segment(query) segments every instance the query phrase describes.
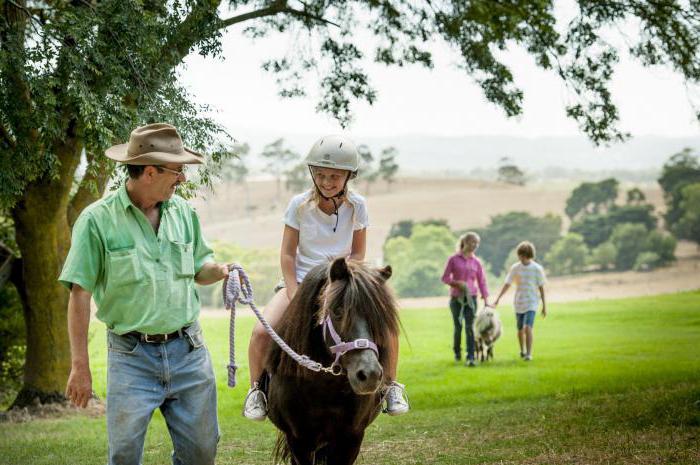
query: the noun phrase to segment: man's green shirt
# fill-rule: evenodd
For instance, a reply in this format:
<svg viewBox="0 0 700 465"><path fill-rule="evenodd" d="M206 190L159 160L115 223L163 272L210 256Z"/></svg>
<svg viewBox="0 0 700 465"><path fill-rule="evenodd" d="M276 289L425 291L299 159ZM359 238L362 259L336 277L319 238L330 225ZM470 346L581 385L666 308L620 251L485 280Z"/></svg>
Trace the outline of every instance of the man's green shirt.
<svg viewBox="0 0 700 465"><path fill-rule="evenodd" d="M70 288L73 282L92 293L98 309L96 316L117 334L137 331L148 334L167 334L194 322L199 314L199 298L194 285L194 276L206 262L214 262L213 253L203 238L197 214L184 199L177 196L161 204L160 223L157 235L144 213L132 204L124 185L117 191L87 207L80 215L73 227L71 248L58 281Z"/></svg>

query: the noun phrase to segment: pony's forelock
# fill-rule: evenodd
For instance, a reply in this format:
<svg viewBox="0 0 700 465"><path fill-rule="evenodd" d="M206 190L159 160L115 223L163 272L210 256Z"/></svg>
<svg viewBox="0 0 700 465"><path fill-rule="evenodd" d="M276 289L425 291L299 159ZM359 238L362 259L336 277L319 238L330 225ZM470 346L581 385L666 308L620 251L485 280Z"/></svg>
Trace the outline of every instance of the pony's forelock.
<svg viewBox="0 0 700 465"><path fill-rule="evenodd" d="M380 271L365 267L361 263L347 260L348 278L334 281L328 281L319 297L319 309L316 319L319 323L329 315L340 316L340 326L338 330L343 333L353 326L357 316L365 319L369 328L373 331L373 337L378 345L384 345L389 335L398 333L398 318L396 301L391 291L385 284L385 280ZM354 311L346 311L352 308Z"/></svg>

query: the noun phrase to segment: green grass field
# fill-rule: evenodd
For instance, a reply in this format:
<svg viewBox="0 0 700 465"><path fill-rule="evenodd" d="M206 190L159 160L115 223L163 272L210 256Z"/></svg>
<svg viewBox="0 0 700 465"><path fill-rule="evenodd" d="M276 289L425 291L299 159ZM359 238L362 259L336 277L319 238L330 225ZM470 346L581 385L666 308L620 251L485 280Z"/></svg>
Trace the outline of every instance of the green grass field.
<svg viewBox="0 0 700 465"><path fill-rule="evenodd" d="M548 318L538 317L535 326L534 361L527 363L519 360L513 315L508 305L500 308L505 330L492 363L470 369L451 360L451 320L447 309L403 310L401 314L406 336L402 338L399 380L407 384L413 411L403 417L389 418L384 414L368 428L359 463L366 464L627 464L700 463L700 292L652 297L550 305ZM217 368L221 438L218 464L269 464L276 432L270 422L256 423L242 419L240 412L248 381L245 354L253 317L238 318L239 387L226 388L225 367L227 360L228 319L203 319L207 342ZM0 464L106 464L105 418L89 418L77 415L69 418L0 425ZM156 413L147 437L144 464L170 464L170 441L160 413ZM95 391L104 397L106 353L103 329L96 326L90 347Z"/></svg>

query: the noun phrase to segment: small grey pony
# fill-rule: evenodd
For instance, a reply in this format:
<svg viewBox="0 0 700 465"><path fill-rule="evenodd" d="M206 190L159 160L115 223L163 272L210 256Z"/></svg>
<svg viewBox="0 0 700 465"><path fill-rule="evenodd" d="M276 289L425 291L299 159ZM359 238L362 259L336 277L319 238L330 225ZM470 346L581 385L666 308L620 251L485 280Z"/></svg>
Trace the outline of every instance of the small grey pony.
<svg viewBox="0 0 700 465"><path fill-rule="evenodd" d="M489 306L478 311L474 323L474 333L476 341L477 358L482 362L486 360L493 359L493 348L495 343L502 334L502 326L500 318L497 312Z"/></svg>

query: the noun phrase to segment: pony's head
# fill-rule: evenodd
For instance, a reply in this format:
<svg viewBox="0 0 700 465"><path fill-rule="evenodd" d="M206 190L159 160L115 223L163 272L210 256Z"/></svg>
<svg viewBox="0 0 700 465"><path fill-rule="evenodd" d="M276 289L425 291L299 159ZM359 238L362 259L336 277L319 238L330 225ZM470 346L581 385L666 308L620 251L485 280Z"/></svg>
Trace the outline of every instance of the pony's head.
<svg viewBox="0 0 700 465"><path fill-rule="evenodd" d="M343 258L338 258L327 264L317 266L307 274L285 312L275 328L284 341L297 352L328 366L335 360L335 355L331 354L330 347L335 344L324 329L323 321L328 317L343 342L351 342L357 339L367 339L377 345L378 355L371 348L351 350L340 357L339 363L346 373L353 391L358 394L370 394L380 388L384 379L384 369L388 362L388 344L398 334L399 324L396 300L386 283L391 274L391 267L371 268L359 262ZM267 364L268 373L305 378L315 378L318 374L301 366L283 352L277 345L273 344L270 348ZM330 374L321 375L333 378Z"/></svg>
<svg viewBox="0 0 700 465"><path fill-rule="evenodd" d="M347 374L349 383L356 394L373 394L382 386L384 378L383 364L388 360L387 347L391 338L398 333L398 319L395 299L385 283L392 273L391 268L371 269L355 261L337 258L328 267L326 284L320 295L319 309L316 316L316 323L321 324L328 318L342 340L348 342L365 339L377 345L377 352L369 348L353 349L340 356L340 364ZM325 340L330 341L329 334Z"/></svg>

